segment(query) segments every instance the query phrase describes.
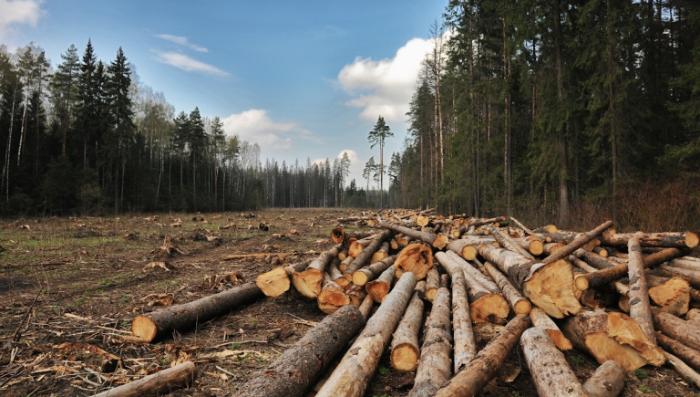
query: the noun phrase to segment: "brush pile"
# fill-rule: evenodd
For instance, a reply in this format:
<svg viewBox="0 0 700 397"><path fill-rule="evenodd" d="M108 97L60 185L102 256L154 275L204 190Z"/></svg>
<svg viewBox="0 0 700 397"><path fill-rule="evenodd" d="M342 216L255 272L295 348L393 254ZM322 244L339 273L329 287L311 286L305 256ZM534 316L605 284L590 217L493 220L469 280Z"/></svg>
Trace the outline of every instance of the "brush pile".
<svg viewBox="0 0 700 397"><path fill-rule="evenodd" d="M470 396L478 394L500 371L516 348L520 350L540 396L616 396L623 390L626 373L645 366L670 365L690 383L700 388L700 311L700 272L700 260L697 256L698 234L693 232L617 233L609 220L585 232L558 230L553 224L532 230L513 217L479 218L434 215L432 210L419 211L390 211L339 220L329 235L333 245L309 263L288 264L259 275L256 280L218 294L137 317L132 324L133 335L148 342L195 325L261 297L275 298L293 289L305 299L314 300L327 317L241 389L243 396L300 396L313 391L318 396L362 396L379 365L383 354L388 351L391 367L400 372L416 372L410 396ZM600 365L593 375L581 383L562 352L573 348L591 355Z"/></svg>

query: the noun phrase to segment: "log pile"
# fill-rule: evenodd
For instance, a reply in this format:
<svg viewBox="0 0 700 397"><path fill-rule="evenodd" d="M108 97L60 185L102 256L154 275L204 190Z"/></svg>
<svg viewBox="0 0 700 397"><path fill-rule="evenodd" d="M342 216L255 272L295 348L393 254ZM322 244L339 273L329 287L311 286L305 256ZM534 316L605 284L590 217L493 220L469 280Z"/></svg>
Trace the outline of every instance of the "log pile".
<svg viewBox="0 0 700 397"><path fill-rule="evenodd" d="M339 220L329 235L332 245L310 262L281 266L259 275L256 281L211 297L135 318L134 334L149 342L176 330L183 330L261 296L275 298L288 292L313 302L328 316L243 388L243 395L301 396L313 389L320 396L363 396L386 351L389 364L396 372L415 373L409 396L473 396L479 394L513 355L520 353L539 396L616 396L623 390L626 373L645 366L658 367L667 364L692 384L700 385L700 315L700 274L700 258L690 255L698 245L697 232L617 233L608 220L583 232L560 230L553 225L531 229L515 218L442 217L430 210L383 213ZM589 379L579 379L562 353L573 349L587 354L601 365ZM374 228L375 232L347 233L341 225L356 221Z"/></svg>

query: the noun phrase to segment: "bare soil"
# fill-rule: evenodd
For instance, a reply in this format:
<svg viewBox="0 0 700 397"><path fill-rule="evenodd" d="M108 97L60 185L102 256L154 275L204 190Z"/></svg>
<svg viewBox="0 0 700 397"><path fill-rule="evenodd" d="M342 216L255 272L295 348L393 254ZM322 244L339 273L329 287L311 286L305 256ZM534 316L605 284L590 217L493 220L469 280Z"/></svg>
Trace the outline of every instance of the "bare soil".
<svg viewBox="0 0 700 397"><path fill-rule="evenodd" d="M256 275L278 264L310 259L329 246L328 236L336 218L354 214L351 210L305 209L272 209L253 213L181 214L145 214L114 217L38 218L0 221L0 396L90 395L188 359L196 362L199 373L192 387L173 391L172 396L235 396L237 388L303 335L308 328L324 317L313 301L306 301L293 290L277 299L261 299L250 305L153 344L137 343L130 339L130 321L137 314L157 309L161 305L187 302L254 279ZM671 369L644 368L628 376L624 396L679 396L700 395ZM504 375L520 372L512 384L496 379L482 393L487 396L536 396L523 360L516 351L507 363ZM384 356L366 396L405 396L412 385L413 374L394 373ZM582 381L597 367L595 361L583 353L571 352L566 357ZM167 235L183 254L164 259L158 250ZM150 262L165 260L167 267L148 266ZM226 259L230 255L255 253L259 255ZM260 223L270 224L270 229L264 232L258 228ZM211 235L220 237L221 241L205 241Z"/></svg>

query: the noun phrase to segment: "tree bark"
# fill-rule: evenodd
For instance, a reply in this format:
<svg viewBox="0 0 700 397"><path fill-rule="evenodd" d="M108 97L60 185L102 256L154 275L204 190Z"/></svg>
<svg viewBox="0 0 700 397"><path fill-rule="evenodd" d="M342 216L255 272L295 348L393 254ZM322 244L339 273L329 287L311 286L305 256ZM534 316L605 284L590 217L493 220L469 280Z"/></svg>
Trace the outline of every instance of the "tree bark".
<svg viewBox="0 0 700 397"><path fill-rule="evenodd" d="M196 375L196 369L193 362L188 361L172 367L165 369L137 380L128 383L105 391L92 396L95 397L130 397L155 396L168 393L177 388L190 385Z"/></svg>
<svg viewBox="0 0 700 397"><path fill-rule="evenodd" d="M359 255L357 255L346 270L345 273L352 273L356 271L368 263L375 252L380 249L382 245L385 240L390 239L393 234L391 230L387 230L375 237L362 251Z"/></svg>
<svg viewBox="0 0 700 397"><path fill-rule="evenodd" d="M624 388L625 382L625 372L614 360L608 360L599 366L591 376L583 385L584 390L587 394L588 397L615 397L619 395Z"/></svg>
<svg viewBox="0 0 700 397"><path fill-rule="evenodd" d="M663 247L686 248L692 249L698 246L700 238L696 232L689 231L687 232L644 233L639 234L640 245L647 247ZM603 241L606 245L617 246L624 246L628 244L628 240L633 237L636 233L618 233L613 229L609 229L602 235Z"/></svg>
<svg viewBox="0 0 700 397"><path fill-rule="evenodd" d="M360 286L365 286L368 282L373 280L381 274L385 270L392 265L393 265L396 259L396 255L392 255L385 258L380 261L375 262L368 266L358 270L352 274L352 280L353 284Z"/></svg>
<svg viewBox="0 0 700 397"><path fill-rule="evenodd" d="M447 245L448 241L447 237L444 235L421 231L416 230L400 225L388 222L379 222L377 226L386 229L393 230L394 232L401 233L411 238L422 241L438 249L443 249Z"/></svg>
<svg viewBox="0 0 700 397"><path fill-rule="evenodd" d="M450 291L445 287L441 287L436 295L431 312L426 322L426 329L419 362L413 387L409 393L409 397L426 397L435 395L440 386L449 380L451 375L452 363L451 357L452 347L452 337L450 319Z"/></svg>
<svg viewBox="0 0 700 397"><path fill-rule="evenodd" d="M509 303L511 307L516 314L522 314L526 315L530 313L532 306L529 300L522 295L511 283L506 276L490 263L487 262L483 265L485 270L498 286Z"/></svg>
<svg viewBox="0 0 700 397"><path fill-rule="evenodd" d="M687 346L681 342L677 340L667 336L661 332L657 331L656 336L658 342L663 348L682 359L687 364L694 368L696 370L700 370L700 351Z"/></svg>
<svg viewBox="0 0 700 397"><path fill-rule="evenodd" d="M633 237L628 240L628 251L629 259L628 263L629 271L630 288L628 294L630 301L630 315L640 326L648 338L652 343L656 343L652 316L646 279L644 273L644 264L638 237Z"/></svg>
<svg viewBox="0 0 700 397"><path fill-rule="evenodd" d="M350 298L346 292L345 289L332 280L328 274L324 273L323 287L317 298L318 308L326 314L331 314L341 307L350 304Z"/></svg>
<svg viewBox="0 0 700 397"><path fill-rule="evenodd" d="M659 331L693 349L700 350L700 328L694 322L684 320L669 313L663 312L655 309L653 313L656 326Z"/></svg>
<svg viewBox="0 0 700 397"><path fill-rule="evenodd" d="M579 235L572 241L548 256L542 262L545 264L551 263L564 258L597 237L604 231L612 226L613 222L609 220L589 231Z"/></svg>
<svg viewBox="0 0 700 397"><path fill-rule="evenodd" d="M506 325L505 329L484 348L477 355L469 364L469 365L458 373L442 388L436 393L436 397L452 397L456 396L473 397L480 393L485 385L495 376L497 371L501 366L519 339L521 335L530 325L530 320L528 316L521 315L517 315Z"/></svg>
<svg viewBox="0 0 700 397"><path fill-rule="evenodd" d="M469 301L467 296L464 275L462 271L456 271L450 274L452 290L452 313L454 344L454 373L457 373L468 365L477 352L470 314Z"/></svg>
<svg viewBox="0 0 700 397"><path fill-rule="evenodd" d="M137 316L132 322L132 333L145 342L151 342L160 337L164 337L175 330L184 330L192 328L213 318L227 313L233 309L248 303L263 296L262 291L255 284L251 282L230 289L225 291L183 304L175 305L150 313Z"/></svg>
<svg viewBox="0 0 700 397"><path fill-rule="evenodd" d="M517 242L513 240L510 236L498 229L492 226L488 226L487 229L497 242L504 248L510 250L519 254L531 260L535 260L535 258L529 251L524 248Z"/></svg>
<svg viewBox="0 0 700 397"><path fill-rule="evenodd" d="M563 351L572 349L573 347L571 343L561 331L557 325L545 312L538 308L533 308L529 315L534 326L543 329L558 349Z"/></svg>
<svg viewBox="0 0 700 397"><path fill-rule="evenodd" d="M575 374L568 364L563 353L557 349L544 329L538 327L534 327L524 331L520 339L520 343L534 384L540 397L579 396L587 396Z"/></svg>
<svg viewBox="0 0 700 397"><path fill-rule="evenodd" d="M306 269L300 272L292 272L292 283L297 291L306 298L313 299L317 298L321 291L323 284L324 275L327 267L333 259L337 257L341 249L340 245L336 245L330 249L321 253L318 257L311 262Z"/></svg>
<svg viewBox="0 0 700 397"><path fill-rule="evenodd" d="M476 259L477 253L477 247L482 244L495 244L496 240L491 237L485 236L474 236L468 235L456 240L450 241L447 247L447 249L456 253L467 260L472 260Z"/></svg>
<svg viewBox="0 0 700 397"><path fill-rule="evenodd" d="M413 274L404 273L392 291L387 298L368 321L365 327L317 394L316 397L334 397L338 396L351 397L360 397L364 392L370 379L374 372L391 335L394 331L400 320L412 295L417 280Z"/></svg>
<svg viewBox="0 0 700 397"><path fill-rule="evenodd" d="M665 351L664 353L668 361L681 376L689 382L695 385L696 388L700 388L700 375L686 364L679 358Z"/></svg>
<svg viewBox="0 0 700 397"><path fill-rule="evenodd" d="M436 267L432 267L427 273L426 282L425 299L429 301L429 302L433 302L434 299L440 286L440 275Z"/></svg>
<svg viewBox="0 0 700 397"><path fill-rule="evenodd" d="M420 296L419 292L415 291L402 318L392 337L390 360L392 367L397 370L403 372L407 372L414 371L417 367L420 354L419 335L423 319L424 304Z"/></svg>

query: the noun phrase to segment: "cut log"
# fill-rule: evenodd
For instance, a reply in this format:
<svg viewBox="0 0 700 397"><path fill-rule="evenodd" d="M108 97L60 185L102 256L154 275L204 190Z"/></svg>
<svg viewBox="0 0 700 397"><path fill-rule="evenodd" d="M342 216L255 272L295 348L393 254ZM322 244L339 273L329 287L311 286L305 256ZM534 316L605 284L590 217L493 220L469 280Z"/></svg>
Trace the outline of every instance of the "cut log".
<svg viewBox="0 0 700 397"><path fill-rule="evenodd" d="M449 241L446 235L415 230L401 225L387 222L379 222L377 227L385 228L404 235L417 240L420 240L438 249L443 249Z"/></svg>
<svg viewBox="0 0 700 397"><path fill-rule="evenodd" d="M360 269L352 274L352 280L353 284L360 286L365 286L368 282L373 280L381 274L385 270L389 267L394 264L397 255L393 255L383 258L381 261L375 262L368 266Z"/></svg>
<svg viewBox="0 0 700 397"><path fill-rule="evenodd" d="M630 315L640 326L642 330L650 341L656 343L654 329L647 284L644 272L644 265L643 258L638 237L633 237L628 240L628 253L629 257L628 261L630 288L628 293L630 308Z"/></svg>
<svg viewBox="0 0 700 397"><path fill-rule="evenodd" d="M676 258L671 260L669 264L674 267L680 268L684 268L690 270L700 271L700 261L698 258L687 256Z"/></svg>
<svg viewBox="0 0 700 397"><path fill-rule="evenodd" d="M350 264L354 259L355 258L349 255L344 259L342 260L338 266L338 270L342 273L345 274Z"/></svg>
<svg viewBox="0 0 700 397"><path fill-rule="evenodd" d="M465 368L475 355L477 350L470 315L469 303L466 291L466 288L463 271L456 271L450 274L451 278L452 296L452 313L454 344L454 374Z"/></svg>
<svg viewBox="0 0 700 397"><path fill-rule="evenodd" d="M546 264L555 262L566 257L589 242L594 239L606 230L612 226L613 222L609 220L604 222L593 229L587 232L580 234L572 241L548 256L541 262Z"/></svg>
<svg viewBox="0 0 700 397"><path fill-rule="evenodd" d="M377 279L367 283L366 286L367 293L373 298L376 303L381 303L388 293L391 288L395 275L396 269L396 265L392 265L385 270L381 274Z"/></svg>
<svg viewBox="0 0 700 397"><path fill-rule="evenodd" d="M573 349L571 342L561 331L555 322L542 310L538 308L533 308L529 314L532 322L535 327L543 328L549 337L558 349L564 351Z"/></svg>
<svg viewBox="0 0 700 397"><path fill-rule="evenodd" d="M679 276L689 281L690 284L695 288L700 288L700 272L683 268L676 267L667 265L662 265L658 267L661 272L670 276Z"/></svg>
<svg viewBox="0 0 700 397"><path fill-rule="evenodd" d="M696 350L700 350L700 328L694 322L684 320L669 313L663 312L655 309L653 312L656 328L666 335Z"/></svg>
<svg viewBox="0 0 700 397"><path fill-rule="evenodd" d="M682 316L688 312L690 301L690 285L686 280L678 277L673 277L661 283L649 288L649 296L654 302L662 310L678 316Z"/></svg>
<svg viewBox="0 0 700 397"><path fill-rule="evenodd" d="M208 296L183 304L173 305L163 309L135 317L132 322L132 334L145 342L150 342L170 334L174 330L180 331L190 329L215 317L225 314L238 307L264 296L255 283L250 282L213 295Z"/></svg>
<svg viewBox="0 0 700 397"><path fill-rule="evenodd" d="M413 387L409 393L409 397L425 397L434 396L438 389L451 378L452 362L451 358L452 346L452 336L450 318L450 291L444 287L440 287L434 300L430 314L427 320L423 343L421 347L421 353Z"/></svg>
<svg viewBox="0 0 700 397"><path fill-rule="evenodd" d="M314 299L318 297L323 286L324 276L327 267L337 256L341 249L340 245L338 245L322 253L308 265L306 269L300 272L292 272L292 282L296 290L303 296L310 299Z"/></svg>
<svg viewBox="0 0 700 397"><path fill-rule="evenodd" d="M593 247L592 251L602 257L605 258L609 256L608 250L606 248L597 246L599 247ZM603 367L602 365L598 368L602 368Z"/></svg>
<svg viewBox="0 0 700 397"><path fill-rule="evenodd" d="M366 296L368 295L365 288L361 286L357 286L353 284L349 284L345 289L345 292L350 300L350 304L356 306L360 306Z"/></svg>
<svg viewBox="0 0 700 397"><path fill-rule="evenodd" d="M422 280L426 278L428 272L433 266L433 258L432 249L428 245L421 243L411 243L401 250L395 262L396 268L401 272L412 272L418 280Z"/></svg>
<svg viewBox="0 0 700 397"><path fill-rule="evenodd" d="M383 242L378 250L372 254L371 258L369 262L370 263L375 263L380 261L384 259L389 256L389 242L385 241L386 242Z"/></svg>
<svg viewBox="0 0 700 397"><path fill-rule="evenodd" d="M294 272L301 271L307 267L307 263L302 262L291 265L276 267L268 272L262 273L256 277L256 284L265 296L272 297L280 296L290 289L291 285L290 278Z"/></svg>
<svg viewBox="0 0 700 397"><path fill-rule="evenodd" d="M562 329L567 338L579 349L588 352L601 364L608 360L614 360L627 371L632 371L649 363L658 366L663 364L665 359L661 350L648 339L637 323L625 314L614 312L607 312L599 310L581 312L575 316L567 320Z"/></svg>
<svg viewBox="0 0 700 397"><path fill-rule="evenodd" d="M587 381L582 385L588 397L615 397L619 395L624 388L625 382L625 372L614 360L608 360L599 366Z"/></svg>
<svg viewBox="0 0 700 397"><path fill-rule="evenodd" d="M700 375L686 364L679 358L665 351L664 353L668 361L681 376L689 382L695 385L696 388L700 388Z"/></svg>
<svg viewBox="0 0 700 397"><path fill-rule="evenodd" d="M358 333L365 323L365 319L357 307L349 305L341 308L325 318L311 329L297 342L257 375L251 378L242 388L242 392L236 395L247 397L255 397L259 396L276 397L302 396L323 371L346 346L351 339Z"/></svg>
<svg viewBox="0 0 700 397"><path fill-rule="evenodd" d="M323 287L317 298L318 308L326 314L331 314L341 307L350 304L350 298L342 287L332 280L328 274L324 272L324 278Z"/></svg>
<svg viewBox="0 0 700 397"><path fill-rule="evenodd" d="M425 299L431 302L433 302L434 299L440 286L440 275L436 267L432 267L428 272L426 279Z"/></svg>
<svg viewBox="0 0 700 397"><path fill-rule="evenodd" d="M679 341L667 336L661 332L657 331L656 333L657 341L663 348L682 359L684 362L692 367L696 370L700 370L700 351L687 346Z"/></svg>
<svg viewBox="0 0 700 397"><path fill-rule="evenodd" d="M575 314L581 310L581 306L574 293L573 276L573 271L570 264L562 259L548 264L534 263L527 258L508 250L488 245L479 245L478 250L480 255L490 262L497 266L532 303L541 308L551 316L557 318L563 318L568 315Z"/></svg>
<svg viewBox="0 0 700 397"><path fill-rule="evenodd" d="M178 388L185 387L191 385L196 375L196 369L193 362L188 361L169 368L165 369L137 380L128 383L105 391L92 396L95 397L135 397L160 395L168 393Z"/></svg>
<svg viewBox="0 0 700 397"><path fill-rule="evenodd" d="M700 239L697 232L687 232L648 233L643 233L639 235L640 245L650 247L664 247L687 248L693 249L698 246ZM618 233L612 228L602 234L603 241L606 245L619 246L624 246L628 244L628 240L633 237L636 233Z"/></svg>
<svg viewBox="0 0 700 397"><path fill-rule="evenodd" d="M516 314L522 314L526 315L530 313L532 306L529 300L521 295L519 291L513 286L506 276L497 269L492 263L487 262L483 265L485 270L498 286L509 303L511 307Z"/></svg>
<svg viewBox="0 0 700 397"><path fill-rule="evenodd" d="M316 395L318 397L334 397L338 396L351 397L359 397L363 395L369 381L374 373L389 339L396 328L411 298L416 282L415 276L411 273L404 273L398 281L392 291L368 321L366 325L342 359Z"/></svg>
<svg viewBox="0 0 700 397"><path fill-rule="evenodd" d="M593 266L598 269L604 269L609 268L615 265L611 263L608 260L593 252L587 251L583 249L577 249L574 253L574 255L581 259L585 260L587 263Z"/></svg>
<svg viewBox="0 0 700 397"><path fill-rule="evenodd" d="M418 292L414 292L413 296L397 328L393 335L391 345L390 361L393 368L402 372L410 372L416 369L420 355L419 336L423 319L424 304Z"/></svg>
<svg viewBox="0 0 700 397"><path fill-rule="evenodd" d="M533 235L525 237L513 239L531 254L535 256L541 256L544 252L544 244L543 240Z"/></svg>
<svg viewBox="0 0 700 397"><path fill-rule="evenodd" d="M451 241L447 246L447 249L456 253L467 260L474 260L477 255L477 247L482 244L495 244L496 242L493 237L481 236L464 236L463 238Z"/></svg>
<svg viewBox="0 0 700 397"><path fill-rule="evenodd" d="M578 396L585 397L585 393L575 374L568 364L563 353L557 349L544 329L538 327L534 327L524 331L520 339L520 343L534 384L540 397Z"/></svg>
<svg viewBox="0 0 700 397"><path fill-rule="evenodd" d="M330 235L330 240L335 244L342 244L346 237L343 226L342 225L338 225L332 229Z"/></svg>
<svg viewBox="0 0 700 397"><path fill-rule="evenodd" d="M387 230L374 237L368 245L357 255L344 272L345 273L352 273L358 270L362 267L369 263L371 259L373 254L381 248L384 241L391 238L394 232Z"/></svg>
<svg viewBox="0 0 700 397"><path fill-rule="evenodd" d="M535 258L528 250L522 247L519 243L515 241L506 233L504 233L500 230L492 226L487 226L487 229L497 242L504 248L515 252L529 259L534 260Z"/></svg>
<svg viewBox="0 0 700 397"><path fill-rule="evenodd" d="M544 254L548 256L553 254L564 247L565 245L562 243L555 242L551 243L545 243L543 246L543 250Z"/></svg>
<svg viewBox="0 0 700 397"><path fill-rule="evenodd" d="M513 223L521 229L528 235L534 235L535 233L530 229L518 220L515 218L511 216L510 219Z"/></svg>
<svg viewBox="0 0 700 397"><path fill-rule="evenodd" d="M522 315L517 315L506 325L505 329L484 348L477 355L465 368L458 373L442 388L436 394L437 397L452 397L457 396L472 397L482 392L484 386L495 376L497 371L505 361L511 351L520 338L521 334L530 326L530 320L528 316Z"/></svg>

